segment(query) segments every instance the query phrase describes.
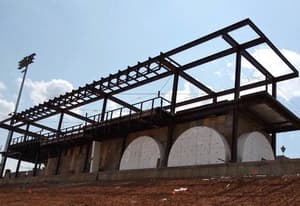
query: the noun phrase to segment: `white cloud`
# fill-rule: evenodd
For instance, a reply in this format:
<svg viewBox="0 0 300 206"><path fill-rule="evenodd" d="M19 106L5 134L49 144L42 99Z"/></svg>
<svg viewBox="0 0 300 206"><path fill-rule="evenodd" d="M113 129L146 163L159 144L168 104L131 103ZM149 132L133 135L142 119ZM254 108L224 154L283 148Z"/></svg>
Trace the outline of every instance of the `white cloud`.
<svg viewBox="0 0 300 206"><path fill-rule="evenodd" d="M181 91L180 88L177 92L177 96L176 101L177 103L197 97L203 96L205 94L201 89L197 90L197 96L193 95L194 93L191 87L191 83L187 82L184 83L184 87ZM179 111L191 108L193 108L212 103L212 100L210 99L206 100L203 100L203 101L190 104L179 107L176 111ZM164 97L166 99L170 101L171 101L172 91L168 91Z"/></svg>
<svg viewBox="0 0 300 206"><path fill-rule="evenodd" d="M278 90L277 92L279 96L280 96L286 100L288 101L294 98L299 97L300 97L300 81L299 76L298 78L290 80L280 83L279 82Z"/></svg>
<svg viewBox="0 0 300 206"><path fill-rule="evenodd" d="M2 91L6 89L6 87L4 83L0 81L0 91Z"/></svg>
<svg viewBox="0 0 300 206"><path fill-rule="evenodd" d="M4 99L0 99L0 118L1 120L7 118L9 113L11 113L13 111L14 107L14 103L6 100Z"/></svg>
<svg viewBox="0 0 300 206"><path fill-rule="evenodd" d="M227 62L226 65L227 68L232 68L233 67L233 63L231 62Z"/></svg>
<svg viewBox="0 0 300 206"><path fill-rule="evenodd" d="M33 81L29 79L25 81L25 86L29 88L30 90L30 97L34 104L37 104L42 103L48 100L65 93L72 90L73 88L72 84L65 80L59 79L53 79L49 81Z"/></svg>
<svg viewBox="0 0 300 206"><path fill-rule="evenodd" d="M14 103L4 99L2 94L1 92L5 90L6 88L5 84L4 83L0 81L0 116L0 120L4 119L8 117L8 114L12 112L14 108Z"/></svg>
<svg viewBox="0 0 300 206"><path fill-rule="evenodd" d="M182 90L177 90L177 102L179 102L190 99L192 97L191 92L191 84L189 82L185 82L184 87ZM172 95L172 90L168 91L164 96L164 98L170 101L171 101Z"/></svg>
<svg viewBox="0 0 300 206"><path fill-rule="evenodd" d="M255 59L269 71L274 77L285 74L292 72L291 71L287 65L278 57L274 51L269 48L265 47L260 47L256 49L251 54ZM287 50L284 49L280 51L284 54L282 55L286 56L290 61L294 60L297 60L297 56L300 54ZM251 64L243 58L242 61L242 67L247 68L254 68L252 64ZM257 71L254 76L261 76L261 74Z"/></svg>
<svg viewBox="0 0 300 206"><path fill-rule="evenodd" d="M286 81L285 81L279 84L278 89L278 94L286 100L288 101L296 97L300 97L300 79L299 77L294 79ZM300 54L295 52L283 49L282 52L287 58L297 69L300 68Z"/></svg>
<svg viewBox="0 0 300 206"><path fill-rule="evenodd" d="M2 99L3 95L1 92L5 90L6 88L5 84L4 83L0 81L0 99L1 97Z"/></svg>
<svg viewBox="0 0 300 206"><path fill-rule="evenodd" d="M222 73L221 71L215 71L214 74L219 77L223 74Z"/></svg>
<svg viewBox="0 0 300 206"><path fill-rule="evenodd" d="M276 55L271 49L264 47L260 47L250 54L254 57L254 58L260 62L272 75L277 76L290 73L291 71L285 63L279 59ZM293 98L300 97L300 78L296 78L279 83L278 90L278 95L288 101ZM296 68L300 68L300 54L296 52L285 49L282 49L281 52ZM256 70L254 70L249 78L257 80L262 80L262 74ZM243 57L242 62L242 67L244 68L253 69L254 67L247 61Z"/></svg>

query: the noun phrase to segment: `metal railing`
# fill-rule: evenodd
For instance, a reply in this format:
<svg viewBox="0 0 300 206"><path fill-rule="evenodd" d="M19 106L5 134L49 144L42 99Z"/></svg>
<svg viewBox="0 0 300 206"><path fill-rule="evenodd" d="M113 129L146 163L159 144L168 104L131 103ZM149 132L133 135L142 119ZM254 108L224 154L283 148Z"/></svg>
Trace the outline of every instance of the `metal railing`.
<svg viewBox="0 0 300 206"><path fill-rule="evenodd" d="M86 121L80 124L74 125L64 128L57 132L52 132L42 133L42 130L36 133L41 135L39 138L33 137L28 135L16 137L12 139L11 145L23 143L45 142L45 143L68 136L69 137L78 135L83 134L85 129L91 126L98 126L113 120L116 120L128 117L129 122L133 117L139 118L144 112L149 111L151 116L156 108L157 109L167 110L170 103L170 101L164 98L159 96L154 98L139 102L131 105L138 109L138 111L125 107L118 108L105 112L102 116L102 112L91 116L86 116L95 123L88 122ZM100 119L103 115L103 120Z"/></svg>

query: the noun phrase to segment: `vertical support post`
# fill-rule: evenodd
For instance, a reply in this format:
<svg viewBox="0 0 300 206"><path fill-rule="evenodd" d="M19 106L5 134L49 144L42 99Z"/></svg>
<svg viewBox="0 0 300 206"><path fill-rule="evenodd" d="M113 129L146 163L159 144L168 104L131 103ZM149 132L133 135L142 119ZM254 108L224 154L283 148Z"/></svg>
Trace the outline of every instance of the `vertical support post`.
<svg viewBox="0 0 300 206"><path fill-rule="evenodd" d="M179 75L177 70L174 74L173 85L172 91L171 106L171 113L175 113L176 105L176 99L177 95L178 83Z"/></svg>
<svg viewBox="0 0 300 206"><path fill-rule="evenodd" d="M271 135L271 145L274 155L275 158L276 156L276 134L274 131ZM277 85L275 81L273 81L272 84L272 97L276 99L277 97Z"/></svg>
<svg viewBox="0 0 300 206"><path fill-rule="evenodd" d="M22 153L21 154L20 152L19 157L16 169L15 176L17 178L19 174L19 171L21 163L21 159ZM30 123L28 123L26 127L26 131L24 135L24 143L27 139L28 133L30 125Z"/></svg>
<svg viewBox="0 0 300 206"><path fill-rule="evenodd" d="M35 163L33 171L33 176L36 176L37 174L37 167L39 163L39 158L40 150L39 152L40 148L38 148L36 154L35 159Z"/></svg>
<svg viewBox="0 0 300 206"><path fill-rule="evenodd" d="M106 108L107 102L107 98L106 96L103 100L102 110L101 117L101 122L104 121Z"/></svg>
<svg viewBox="0 0 300 206"><path fill-rule="evenodd" d="M30 123L27 123L26 127L26 131L24 135L24 142L26 142L27 141L28 133L30 127Z"/></svg>
<svg viewBox="0 0 300 206"><path fill-rule="evenodd" d="M236 56L236 63L235 80L235 85L234 96L234 100L237 101L239 99L240 95L240 86L241 70L241 53L238 49Z"/></svg>
<svg viewBox="0 0 300 206"><path fill-rule="evenodd" d="M56 139L57 137L58 139L61 133L61 129L63 120L64 114L65 113L61 112L58 124L57 129Z"/></svg>
<svg viewBox="0 0 300 206"><path fill-rule="evenodd" d="M55 171L55 175L58 175L59 171L60 164L61 160L62 152L62 148L57 148L59 149L58 154L56 167Z"/></svg>
<svg viewBox="0 0 300 206"><path fill-rule="evenodd" d="M239 111L238 100L240 96L240 86L241 66L241 53L239 49L236 54L236 63L235 80L234 99L234 103L232 125L232 133L231 152L231 161L236 162L237 160L237 144L239 121L238 122L239 116Z"/></svg>
<svg viewBox="0 0 300 206"><path fill-rule="evenodd" d="M171 120L168 126L167 142L166 145L164 156L162 161L161 164L162 167L167 167L168 159L169 154L172 146L173 141L174 127L174 122L175 121Z"/></svg>
<svg viewBox="0 0 300 206"><path fill-rule="evenodd" d="M121 153L121 157L124 152L126 148L127 136L127 135L126 133L123 137L122 142Z"/></svg>
<svg viewBox="0 0 300 206"><path fill-rule="evenodd" d="M172 116L171 118L173 119L170 119L168 124L167 141L166 146L164 154L163 159L161 162L161 167L167 167L169 153L170 153L171 148L173 141L174 125L174 121ZM173 115L175 113L176 107L177 92L178 88L179 73L178 69L176 69L172 72L174 72L173 84L172 91L171 104L170 111Z"/></svg>
<svg viewBox="0 0 300 206"><path fill-rule="evenodd" d="M62 152L62 148L58 148L59 151L58 152L57 162L55 171L55 175L58 175L60 164ZM61 132L61 128L63 120L64 114L62 111L61 113L57 129L58 133L57 131L57 137L58 139Z"/></svg>
<svg viewBox="0 0 300 206"><path fill-rule="evenodd" d="M63 120L64 115L63 111L60 115L60 117L57 129L58 132L57 137L59 135L61 128Z"/></svg>
<svg viewBox="0 0 300 206"><path fill-rule="evenodd" d="M90 154L91 142L88 142L86 150L86 154L84 164L83 172L88 172L89 170L88 166L89 164L90 158Z"/></svg>
<svg viewBox="0 0 300 206"><path fill-rule="evenodd" d="M19 157L16 169L15 176L17 178L19 174L19 170L21 162L21 158L22 154L21 152L19 155Z"/></svg>
<svg viewBox="0 0 300 206"><path fill-rule="evenodd" d="M121 163L122 157L126 148L127 136L127 134L126 134L123 136L122 143L120 154L120 157L118 167L118 169L120 169L120 165Z"/></svg>

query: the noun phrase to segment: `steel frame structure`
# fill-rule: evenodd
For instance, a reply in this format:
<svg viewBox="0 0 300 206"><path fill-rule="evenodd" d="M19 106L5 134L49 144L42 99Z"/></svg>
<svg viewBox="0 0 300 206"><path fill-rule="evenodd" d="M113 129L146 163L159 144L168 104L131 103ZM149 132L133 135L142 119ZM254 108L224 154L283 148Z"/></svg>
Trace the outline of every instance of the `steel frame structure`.
<svg viewBox="0 0 300 206"><path fill-rule="evenodd" d="M53 99L15 114L11 117L0 122L0 127L8 130L12 132L23 134L24 136L16 138L11 142L7 156L19 158L17 173L21 160L33 161L37 169L37 164L41 162L45 159L40 156L40 149L51 145L66 142L71 138L80 137L83 142L89 142L97 137L91 135L96 132L100 132L99 128L104 128L107 133L107 125L113 125L117 120L120 127L120 121L126 122L142 120L147 123L139 125L137 129L142 129L150 124L163 124L169 126L169 131L166 154L167 155L172 143L172 134L177 108L186 105L205 100L212 100L211 106L217 108L220 103L217 98L226 95L233 94L234 96L231 109L233 114L232 133L232 161L236 161L237 157L237 134L239 122L238 118L240 110L240 104L241 92L247 90L263 86L272 85L272 96L276 100L276 89L278 82L290 79L298 76L298 71L281 53L253 22L249 18L239 22L166 52L142 62L138 62L135 66L129 67L125 70L121 70L104 78L85 85ZM236 67L235 68L235 83L233 88L228 89L216 92L185 71L232 54L235 54ZM130 104L115 96L121 93L167 77L168 76L173 76L173 83L171 101L168 101L161 96L147 101L152 103L150 108L143 108L143 102L136 104ZM246 50L261 44L267 44L273 51L290 69L290 73L278 76L274 76ZM194 47L220 37L229 44L229 48L190 62L182 65L175 61L172 56L188 50ZM181 102L176 101L179 77L184 79L203 91L205 95ZM249 83L245 85L241 85L241 61L242 57L246 59L260 72L264 75L265 79L254 83ZM72 112L71 110L76 108L103 99L102 113L89 117ZM235 40L230 33L247 26L252 29L258 37L242 43ZM67 128L62 128L62 122L65 114L69 115L85 122L84 124ZM57 114L61 115L56 129L47 125L38 123L38 121L45 119ZM124 106L117 111L119 114L118 118L114 118L113 111L106 111L107 99ZM33 148L35 155L33 159L24 157L24 153L28 152L28 145ZM30 129L30 125L48 131L48 133L38 133ZM273 131L273 148L275 148L275 131ZM121 111L126 109L128 112L124 115ZM294 127L288 129L299 129L300 127ZM277 131L286 130L282 128ZM14 154L19 151L18 155Z"/></svg>

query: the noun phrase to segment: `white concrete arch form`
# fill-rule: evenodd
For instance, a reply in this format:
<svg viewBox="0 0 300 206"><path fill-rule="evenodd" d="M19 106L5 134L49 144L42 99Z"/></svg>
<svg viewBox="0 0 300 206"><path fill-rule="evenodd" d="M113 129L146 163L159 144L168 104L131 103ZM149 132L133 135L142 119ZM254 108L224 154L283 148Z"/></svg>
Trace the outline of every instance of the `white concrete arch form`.
<svg viewBox="0 0 300 206"><path fill-rule="evenodd" d="M244 162L253 161L270 160L274 160L274 154L271 145L267 139L262 133L255 131L254 132L246 133L241 135L238 139L238 161Z"/></svg>
<svg viewBox="0 0 300 206"><path fill-rule="evenodd" d="M147 136L141 136L131 142L125 150L121 159L120 166L120 170L140 169L151 168L157 168L158 165L161 160L163 152L162 149L162 145L157 141L151 137Z"/></svg>
<svg viewBox="0 0 300 206"><path fill-rule="evenodd" d="M172 147L169 155L168 162L168 167L182 166L201 165L222 163L227 162L230 158L230 151L229 146L225 138L219 133L215 130L211 128L202 126L198 126L189 129L182 133L175 142Z"/></svg>

